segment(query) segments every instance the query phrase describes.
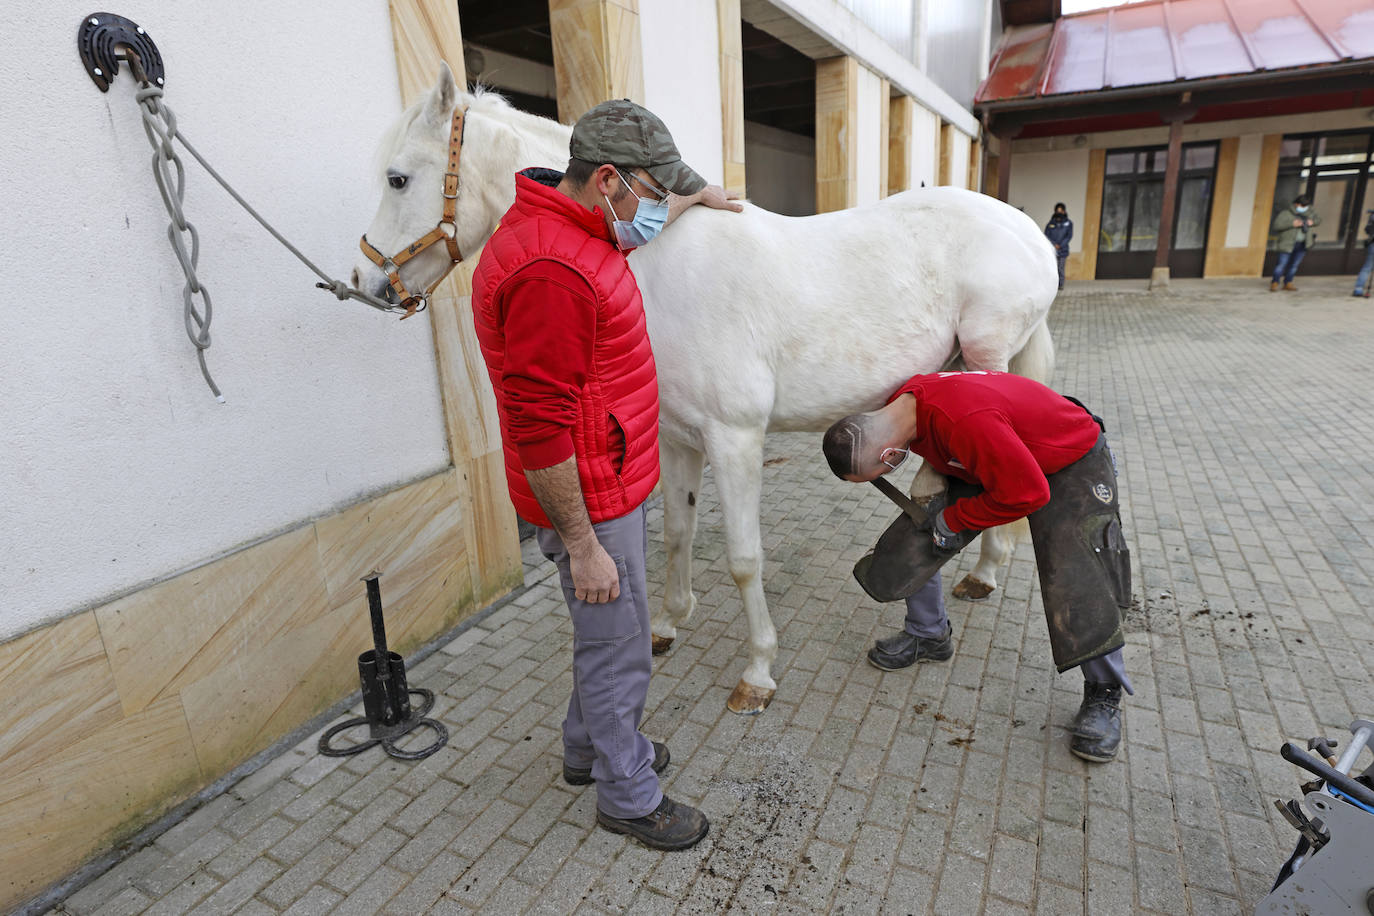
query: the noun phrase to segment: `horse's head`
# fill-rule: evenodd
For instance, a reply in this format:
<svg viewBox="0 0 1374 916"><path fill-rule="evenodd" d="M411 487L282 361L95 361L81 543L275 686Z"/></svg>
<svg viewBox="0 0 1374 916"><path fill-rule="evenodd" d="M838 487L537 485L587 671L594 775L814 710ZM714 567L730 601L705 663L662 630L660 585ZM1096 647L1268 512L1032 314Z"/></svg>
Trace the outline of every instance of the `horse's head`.
<svg viewBox="0 0 1374 916"><path fill-rule="evenodd" d="M406 111L385 135L378 154L378 169L384 181L380 205L362 240L363 255L356 263L352 278L353 285L365 292L394 301L422 296L435 287L460 259L474 255L492 231L510 195L493 194L489 186L498 168L509 183L511 170L498 161L503 150L514 147L509 128L489 118L474 117L469 110L474 98L458 90L448 64L442 62L437 82L424 99Z"/></svg>

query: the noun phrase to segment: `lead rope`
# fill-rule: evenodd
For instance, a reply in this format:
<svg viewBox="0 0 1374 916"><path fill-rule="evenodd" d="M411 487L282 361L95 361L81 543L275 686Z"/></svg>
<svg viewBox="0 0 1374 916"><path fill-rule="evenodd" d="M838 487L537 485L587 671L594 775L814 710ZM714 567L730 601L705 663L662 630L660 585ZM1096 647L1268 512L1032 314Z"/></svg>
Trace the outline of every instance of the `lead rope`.
<svg viewBox="0 0 1374 916"><path fill-rule="evenodd" d="M338 300L354 299L386 312L404 311L397 306L357 290L323 272L258 213L194 148L177 129L175 115L162 99L163 89L148 80L137 54L127 50L124 56L143 88L136 92L135 98L140 107L144 131L153 149L152 163L155 181L170 219L167 231L169 242L186 278L183 294L183 316L187 335L196 350L201 372L216 399L223 404L225 400L207 368L205 353L211 342L209 328L212 316L210 294L196 274L199 252L199 233L183 212L185 168L174 147L173 140L178 141L228 194L275 238L323 281L316 286L333 292ZM193 299L197 294L202 298L203 312L197 309ZM183 236L190 236L189 253Z"/></svg>

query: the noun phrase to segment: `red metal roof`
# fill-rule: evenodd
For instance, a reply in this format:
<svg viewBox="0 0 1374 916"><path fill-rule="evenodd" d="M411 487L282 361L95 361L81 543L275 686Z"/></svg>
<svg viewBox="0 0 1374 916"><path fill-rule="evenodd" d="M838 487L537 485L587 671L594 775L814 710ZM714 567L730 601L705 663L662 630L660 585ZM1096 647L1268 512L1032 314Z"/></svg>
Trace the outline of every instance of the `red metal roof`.
<svg viewBox="0 0 1374 916"><path fill-rule="evenodd" d="M975 96L975 104L1088 92L1310 66L1374 57L1374 0L1150 0L1063 17L1053 23L1011 28L1005 32L987 76Z"/></svg>

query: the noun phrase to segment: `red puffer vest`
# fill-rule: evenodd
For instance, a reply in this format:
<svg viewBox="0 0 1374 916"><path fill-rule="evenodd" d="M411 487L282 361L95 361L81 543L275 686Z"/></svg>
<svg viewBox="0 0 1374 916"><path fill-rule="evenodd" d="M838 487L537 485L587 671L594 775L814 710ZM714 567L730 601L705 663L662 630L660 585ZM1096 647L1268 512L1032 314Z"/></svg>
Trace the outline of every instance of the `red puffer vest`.
<svg viewBox="0 0 1374 916"><path fill-rule="evenodd" d="M572 435L584 500L592 523L623 516L646 499L659 479L658 424L659 406L656 374L640 292L623 254L609 240L604 218L523 172L516 176L516 200L485 247L473 279L472 303L475 329L496 396L502 430L507 481L514 507L521 517L541 527L553 527L530 488L507 428L505 397L502 382L506 343L499 305L503 286L522 267L538 259L553 260L574 269L590 283L598 305L591 368L579 397ZM617 424L623 434L624 455L609 453L608 432Z"/></svg>

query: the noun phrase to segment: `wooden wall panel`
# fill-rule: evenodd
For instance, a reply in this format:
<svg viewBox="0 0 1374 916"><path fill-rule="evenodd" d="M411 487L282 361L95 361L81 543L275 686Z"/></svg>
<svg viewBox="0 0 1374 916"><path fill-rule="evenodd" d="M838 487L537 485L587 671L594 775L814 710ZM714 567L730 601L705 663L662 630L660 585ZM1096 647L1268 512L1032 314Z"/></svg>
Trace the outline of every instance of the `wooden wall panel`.
<svg viewBox="0 0 1374 916"><path fill-rule="evenodd" d="M891 99L889 105L888 127L887 182L889 195L912 188L910 165L914 123L914 101L910 96L900 95Z"/></svg>
<svg viewBox="0 0 1374 916"><path fill-rule="evenodd" d="M1242 261L1250 268L1239 275L1261 276L1272 215L1273 200L1278 171L1282 134L1264 135L1262 144L1246 260Z"/></svg>
<svg viewBox="0 0 1374 916"><path fill-rule="evenodd" d="M1087 183L1083 216L1081 222L1081 252L1077 260L1071 255L1066 266L1066 276L1071 279L1095 279L1105 170L1105 149L1090 150Z"/></svg>
<svg viewBox="0 0 1374 916"><path fill-rule="evenodd" d="M744 122L742 46L740 0L716 0L720 55L720 72L724 181L724 188L744 196L746 189L746 167Z"/></svg>
<svg viewBox="0 0 1374 916"><path fill-rule="evenodd" d="M890 188L890 148L891 130L890 126L891 108L891 83L884 77L880 82L879 98L880 102L879 152L879 198L887 197L891 192Z"/></svg>
<svg viewBox="0 0 1374 916"><path fill-rule="evenodd" d="M560 121L570 124L599 102L614 98L627 98L643 103L644 97L640 26L637 0L549 0L549 17L552 42Z"/></svg>
<svg viewBox="0 0 1374 916"><path fill-rule="evenodd" d="M953 182L959 163L955 162L954 146L956 128L952 124L942 121L940 125L938 144L938 172L937 185L946 186Z"/></svg>
<svg viewBox="0 0 1374 916"><path fill-rule="evenodd" d="M1239 145L1239 137L1228 137L1221 140L1219 148L1213 189L1203 273L1204 277L1222 276L1222 253L1225 248L1231 199L1233 191Z"/></svg>
<svg viewBox="0 0 1374 916"><path fill-rule="evenodd" d="M857 118L857 97L858 63L856 59L846 56L816 61L816 213L829 212L853 206L857 203L857 161L858 155Z"/></svg>

